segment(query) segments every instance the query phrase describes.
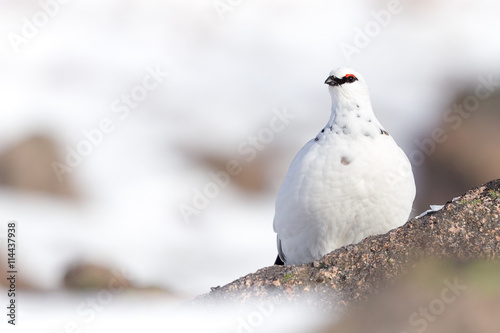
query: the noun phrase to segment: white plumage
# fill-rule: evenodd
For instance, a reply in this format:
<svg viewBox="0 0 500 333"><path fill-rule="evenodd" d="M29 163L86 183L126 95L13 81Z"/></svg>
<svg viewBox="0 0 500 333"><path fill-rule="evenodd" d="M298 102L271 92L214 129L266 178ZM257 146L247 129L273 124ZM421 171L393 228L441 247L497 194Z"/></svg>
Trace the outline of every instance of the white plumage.
<svg viewBox="0 0 500 333"><path fill-rule="evenodd" d="M314 139L310 140L299 152L291 164L277 197L274 221L274 230L277 234L279 258L286 264L300 264L310 262L342 246L358 242L370 235L384 233L405 223L409 216L415 195L415 184L410 162L405 154L380 124L373 113L367 85L360 73L348 68L341 68L331 72L327 82L332 99L332 112L327 124Z"/></svg>

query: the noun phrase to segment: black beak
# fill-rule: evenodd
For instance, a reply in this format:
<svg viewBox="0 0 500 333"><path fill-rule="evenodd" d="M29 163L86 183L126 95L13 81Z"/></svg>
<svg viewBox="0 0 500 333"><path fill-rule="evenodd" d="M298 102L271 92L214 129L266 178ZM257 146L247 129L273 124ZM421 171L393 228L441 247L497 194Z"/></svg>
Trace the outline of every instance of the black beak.
<svg viewBox="0 0 500 333"><path fill-rule="evenodd" d="M338 86L340 82L339 83L340 79L339 79L332 75L333 76L329 76L324 83L329 85L332 86Z"/></svg>

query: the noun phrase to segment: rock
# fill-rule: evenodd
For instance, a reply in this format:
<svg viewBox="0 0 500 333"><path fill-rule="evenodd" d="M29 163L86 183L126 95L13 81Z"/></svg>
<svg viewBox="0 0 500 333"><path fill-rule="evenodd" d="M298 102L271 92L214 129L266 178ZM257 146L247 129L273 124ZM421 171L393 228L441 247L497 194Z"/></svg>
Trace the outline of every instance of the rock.
<svg viewBox="0 0 500 333"><path fill-rule="evenodd" d="M68 269L64 277L64 286L69 289L79 290L92 289L124 288L131 288L131 283L124 276L117 271L113 270L94 264L79 263L74 265Z"/></svg>
<svg viewBox="0 0 500 333"><path fill-rule="evenodd" d="M329 312L333 310L340 312L364 303L368 298L401 278L420 260L427 257L456 260L462 262L476 258L493 259L500 258L500 179L473 189L452 202L448 202L440 211L430 213L423 217L411 219L406 224L383 235L371 236L354 245L349 245L336 250L313 263L293 266L276 266L266 267L197 298L191 304L213 306L222 301L240 304L269 301L275 304L300 302L310 307L313 312Z"/></svg>
<svg viewBox="0 0 500 333"><path fill-rule="evenodd" d="M200 161L205 164L212 172L216 173L222 171L227 171L227 164L229 160L238 161L241 170L240 174L231 177L231 182L245 192L252 193L265 192L268 188L268 181L266 177L267 164L271 164L265 156L261 156L260 158L256 158L250 162L244 164L238 160L238 156L229 156L229 157L210 155L203 155Z"/></svg>
<svg viewBox="0 0 500 333"><path fill-rule="evenodd" d="M79 262L71 265L66 272L63 279L64 288L74 291L99 290L109 290L113 293L118 293L124 290L130 291L147 292L153 294L157 294L166 295L174 297L181 297L171 291L161 287L153 285L140 285L135 282L133 276L123 270L113 269L93 263L87 263Z"/></svg>
<svg viewBox="0 0 500 333"><path fill-rule="evenodd" d="M425 161L421 166L415 166L416 179L419 185L415 208L419 211L423 211L431 204L442 204L448 199L456 196L473 187L493 179L500 178L500 122L500 93L496 92L487 99L481 101L472 112L463 107L475 93L474 89L465 91L456 98L453 104L462 106L465 112L460 114L455 112L447 117L441 117L442 121L432 129L435 134L441 129L443 133L437 141L430 141L432 135L419 139L421 148L426 141ZM422 149L414 148L423 152ZM451 104L449 109L453 109Z"/></svg>
<svg viewBox="0 0 500 333"><path fill-rule="evenodd" d="M34 136L24 140L11 147L0 155L0 185L3 185L27 191L39 191L63 196L72 198L76 197L76 192L67 176L64 181L60 182L52 167L52 162L57 161L63 161L60 155L59 149L52 139L45 136Z"/></svg>

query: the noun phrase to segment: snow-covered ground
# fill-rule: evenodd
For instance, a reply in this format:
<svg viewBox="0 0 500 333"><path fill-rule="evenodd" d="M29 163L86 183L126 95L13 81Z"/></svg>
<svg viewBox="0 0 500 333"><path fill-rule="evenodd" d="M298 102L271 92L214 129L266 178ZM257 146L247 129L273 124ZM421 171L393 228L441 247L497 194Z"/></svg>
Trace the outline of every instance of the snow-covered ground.
<svg viewBox="0 0 500 333"><path fill-rule="evenodd" d="M73 332L156 332L168 330L170 332L242 333L255 332L285 332L296 333L310 331L311 327L320 327L329 321L318 315L298 316L297 313L307 313L306 309L278 307L270 302L249 306L243 309L238 309L227 307L215 310L197 309L186 308L169 298L156 295L140 294L125 294L107 298L101 303L95 293L74 294L62 293L56 293L49 295L29 294L20 298L19 304L18 321L16 327L8 326L8 332L42 332L46 333Z"/></svg>
<svg viewBox="0 0 500 333"><path fill-rule="evenodd" d="M105 119L114 126L69 175L84 199L77 203L38 194L28 194L5 188L0 189L1 224L13 219L19 222L19 260L23 277L39 288L58 290L66 267L75 261L94 262L128 271L137 285L163 287L183 295L194 296L274 262L276 251L272 224L274 199L287 166L297 151L328 120L330 98L323 82L332 68L349 65L362 72L370 85L375 112L379 119L408 153L413 148L412 143L417 133L425 132L462 85L477 82L477 76L500 75L499 4L492 0L466 1L401 1L397 13L385 17L376 30L377 18L389 9L386 1L232 1L234 6L220 17L213 5L220 1L96 1L72 1L60 6L46 24L15 51L7 36L22 33L25 17L30 21L43 10L38 1L26 0L0 5L1 60L0 65L0 151L33 133L48 133L64 147L75 149L86 139L82 131L94 131ZM257 155L279 151L281 155L270 172L277 175L264 195L249 194L231 184L210 200L210 204L187 222L179 211L181 205L192 205L196 189L202 190L211 180L207 169L192 154L238 159L245 169L245 156L237 148L268 126L277 108L296 115ZM165 314L176 300L123 300L124 312L119 305L99 315L99 322L110 326L118 317L133 326L143 321L168 327ZM30 295L20 316L20 322L55 320L43 329L57 329L59 313L75 300L69 295L52 298L54 308L48 308L42 296ZM129 113L121 95L136 92L151 72L165 73ZM368 41L348 62L339 45L355 45L358 32L374 26ZM130 304L139 302L149 309L134 313Z"/></svg>

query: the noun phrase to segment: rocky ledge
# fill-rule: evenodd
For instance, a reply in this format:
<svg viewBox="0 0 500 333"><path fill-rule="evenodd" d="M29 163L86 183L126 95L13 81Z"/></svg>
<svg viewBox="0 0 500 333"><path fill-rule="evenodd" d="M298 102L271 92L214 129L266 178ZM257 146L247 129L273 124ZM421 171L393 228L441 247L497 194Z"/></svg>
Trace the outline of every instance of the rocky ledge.
<svg viewBox="0 0 500 333"><path fill-rule="evenodd" d="M313 263L293 266L273 266L264 268L221 287L212 288L211 292L196 298L192 303L207 306L215 306L221 301L242 304L263 301L271 301L276 304L283 303L304 302L314 311L328 312L334 309L341 312L364 301L388 284L403 276L423 258L449 259L460 262L472 259L500 259L500 180L496 180L470 190L463 195L448 202L442 209L418 218L413 218L404 225L385 234L369 237L357 244L343 247L332 252Z"/></svg>

